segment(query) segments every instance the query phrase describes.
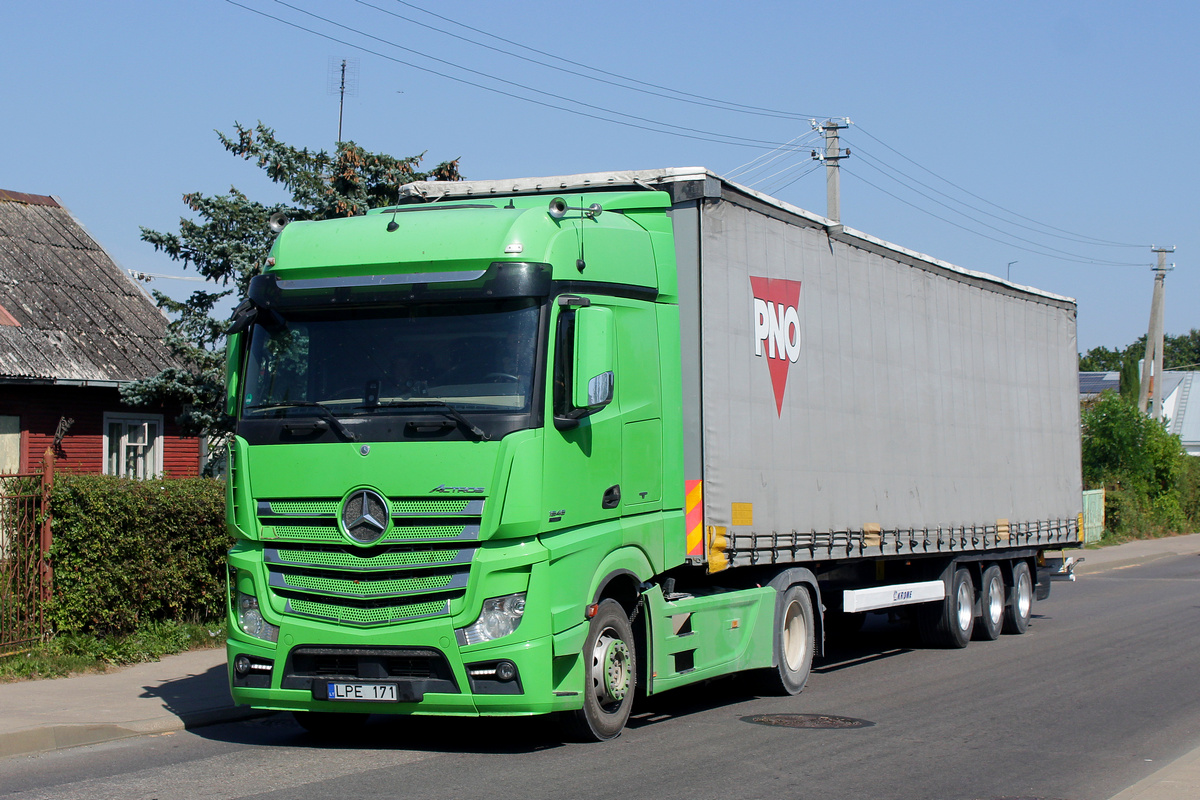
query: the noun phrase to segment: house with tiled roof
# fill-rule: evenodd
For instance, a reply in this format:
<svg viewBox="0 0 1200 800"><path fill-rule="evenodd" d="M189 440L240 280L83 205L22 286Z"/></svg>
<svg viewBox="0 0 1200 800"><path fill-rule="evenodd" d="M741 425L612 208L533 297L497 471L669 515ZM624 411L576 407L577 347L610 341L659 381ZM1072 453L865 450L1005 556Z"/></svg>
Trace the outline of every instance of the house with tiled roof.
<svg viewBox="0 0 1200 800"><path fill-rule="evenodd" d="M48 446L56 451L57 468L71 471L129 475L135 477L197 475L200 463L200 439L181 436L174 421L180 408L132 408L120 401L119 386L178 365L161 340L168 321L137 283L121 269L58 198L0 190L0 474L35 469Z"/></svg>

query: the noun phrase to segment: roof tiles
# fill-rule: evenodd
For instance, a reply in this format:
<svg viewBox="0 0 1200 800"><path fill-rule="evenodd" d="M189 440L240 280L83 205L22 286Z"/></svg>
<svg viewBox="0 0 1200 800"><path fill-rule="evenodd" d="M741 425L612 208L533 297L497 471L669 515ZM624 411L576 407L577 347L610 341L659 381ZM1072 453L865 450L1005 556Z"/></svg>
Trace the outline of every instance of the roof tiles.
<svg viewBox="0 0 1200 800"><path fill-rule="evenodd" d="M168 321L141 289L127 276L73 216L53 198L0 190L0 305L7 314L0 326L0 379L28 379L70 381L126 381L151 376L176 363L161 340Z"/></svg>

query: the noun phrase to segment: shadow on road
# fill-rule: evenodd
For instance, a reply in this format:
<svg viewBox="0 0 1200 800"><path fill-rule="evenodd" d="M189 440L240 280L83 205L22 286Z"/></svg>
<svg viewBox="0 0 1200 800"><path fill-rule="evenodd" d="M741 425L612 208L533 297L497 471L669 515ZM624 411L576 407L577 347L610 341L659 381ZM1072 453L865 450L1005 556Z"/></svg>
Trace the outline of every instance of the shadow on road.
<svg viewBox="0 0 1200 800"><path fill-rule="evenodd" d="M225 664L209 668L203 672L172 680L165 681L159 685L143 686L142 698L159 698L166 710L180 718L185 725L202 724L209 718L213 718L214 699L222 698L226 707L233 705L228 686L228 678Z"/></svg>

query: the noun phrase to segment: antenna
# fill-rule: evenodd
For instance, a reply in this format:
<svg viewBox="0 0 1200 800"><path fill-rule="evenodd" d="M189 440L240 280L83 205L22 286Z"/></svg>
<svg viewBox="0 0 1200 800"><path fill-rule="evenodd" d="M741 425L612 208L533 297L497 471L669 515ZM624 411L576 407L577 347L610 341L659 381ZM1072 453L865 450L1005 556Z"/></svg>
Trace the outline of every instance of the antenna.
<svg viewBox="0 0 1200 800"><path fill-rule="evenodd" d="M347 94L353 97L358 95L359 60L354 58L341 60L331 57L329 63L327 94L339 94L339 105L338 142L342 142L342 131L344 99Z"/></svg>

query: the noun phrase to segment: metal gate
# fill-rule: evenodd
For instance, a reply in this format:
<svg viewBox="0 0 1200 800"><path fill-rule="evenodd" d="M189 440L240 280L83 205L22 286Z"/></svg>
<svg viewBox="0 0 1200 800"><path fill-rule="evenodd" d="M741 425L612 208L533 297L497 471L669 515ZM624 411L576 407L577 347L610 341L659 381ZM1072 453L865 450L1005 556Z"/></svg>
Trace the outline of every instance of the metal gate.
<svg viewBox="0 0 1200 800"><path fill-rule="evenodd" d="M1085 539L1085 543L1092 543L1099 542L1102 538L1105 522L1105 489L1083 491L1083 512Z"/></svg>
<svg viewBox="0 0 1200 800"><path fill-rule="evenodd" d="M44 615L44 606L51 596L52 584L51 566L47 557L51 545L50 494L53 478L53 460L49 456L43 463L43 472L0 476L0 656L21 652L42 640L48 633Z"/></svg>

